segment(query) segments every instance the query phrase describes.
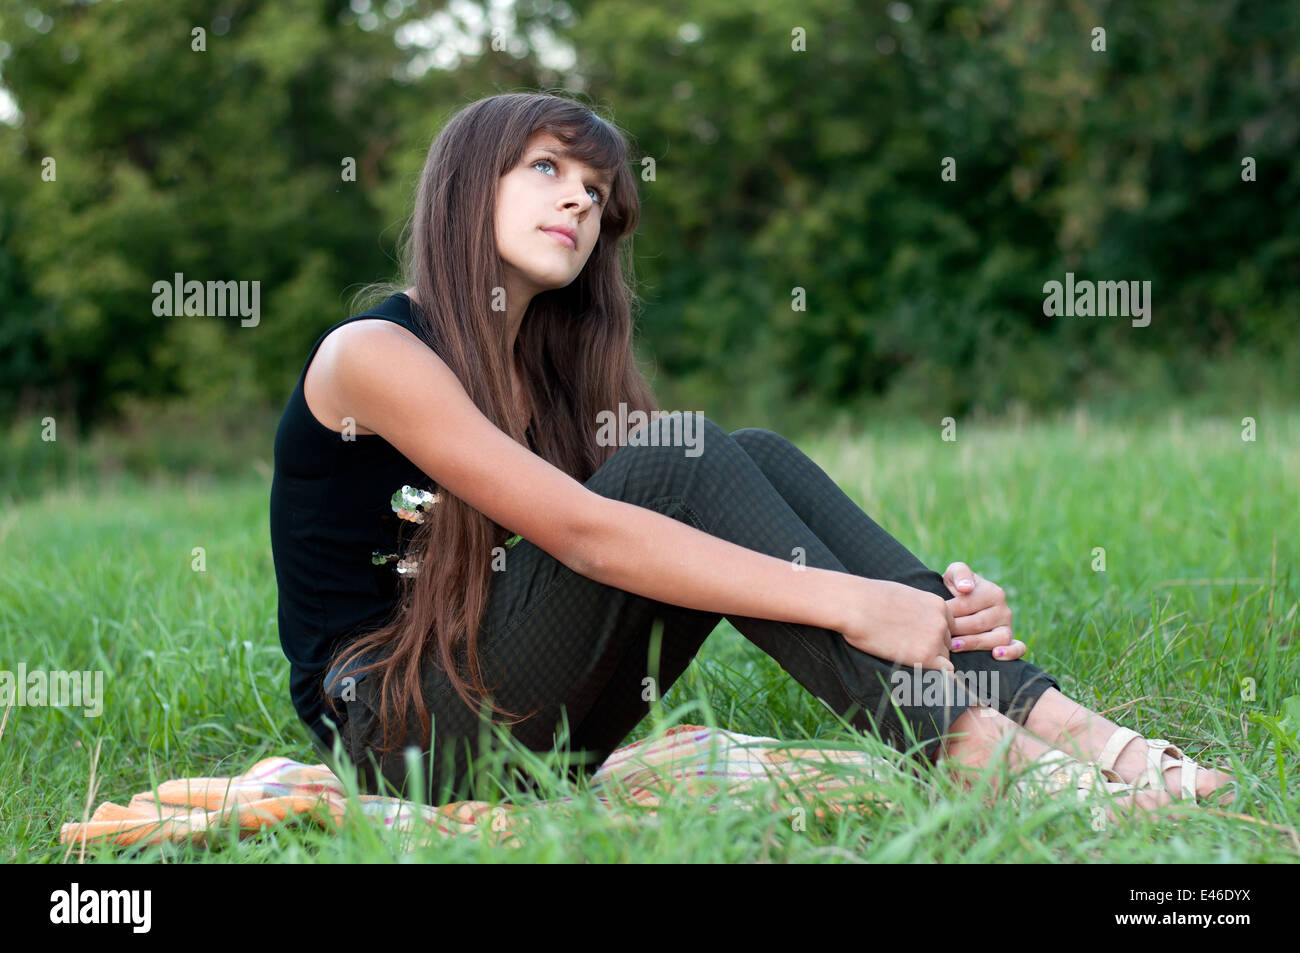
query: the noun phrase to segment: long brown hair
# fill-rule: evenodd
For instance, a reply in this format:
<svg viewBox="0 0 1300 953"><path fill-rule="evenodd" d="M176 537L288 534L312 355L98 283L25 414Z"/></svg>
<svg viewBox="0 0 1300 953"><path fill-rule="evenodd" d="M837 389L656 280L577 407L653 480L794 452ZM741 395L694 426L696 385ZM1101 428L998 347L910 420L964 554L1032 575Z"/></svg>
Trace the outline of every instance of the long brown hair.
<svg viewBox="0 0 1300 953"><path fill-rule="evenodd" d="M636 366L633 348L634 306L630 237L639 220L639 200L623 133L580 102L545 93L507 93L479 100L458 111L433 140L418 183L413 212L404 229L401 282L369 285L356 298L384 296L413 284L419 304L413 306L418 333L456 375L481 413L522 444L527 422L516 419L503 312L490 309L493 292L505 284L493 227L498 180L519 162L529 136L548 131L570 148L575 159L612 175L612 186L601 214L600 236L582 271L570 285L536 294L529 304L515 341L522 383L534 407L536 453L577 480L584 483L617 448L596 443L596 413L625 402L629 409L658 410L652 391ZM333 662L355 663L364 653L378 659L349 673L381 672L379 719L384 753L397 747L407 732L407 711L415 708L426 748L430 739L430 720L421 690L420 665L435 662L464 703L476 711L491 688L484 684L477 651L478 632L490 585L492 549L505 543L509 531L440 487L440 501L428 509L407 550L419 556L418 572L401 577L401 597L387 624L346 645ZM492 713L522 720L490 700ZM399 713L399 727L390 741L391 711Z"/></svg>

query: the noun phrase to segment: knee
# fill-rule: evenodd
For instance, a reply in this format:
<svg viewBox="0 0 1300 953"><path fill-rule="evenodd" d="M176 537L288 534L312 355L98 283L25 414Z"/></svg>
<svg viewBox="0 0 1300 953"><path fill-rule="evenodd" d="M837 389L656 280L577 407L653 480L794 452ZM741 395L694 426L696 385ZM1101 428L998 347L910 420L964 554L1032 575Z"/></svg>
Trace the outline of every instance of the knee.
<svg viewBox="0 0 1300 953"><path fill-rule="evenodd" d="M769 429L754 427L745 427L731 432L729 436L748 451L761 446L780 446L788 442L783 436Z"/></svg>
<svg viewBox="0 0 1300 953"><path fill-rule="evenodd" d="M626 441L626 449L632 452L633 459L644 465L652 461L652 465L658 467L664 464L687 465L710 456L715 457L731 444L729 435L717 424L699 412L687 413L678 411L656 417L648 423L629 434Z"/></svg>
<svg viewBox="0 0 1300 953"><path fill-rule="evenodd" d="M801 452L792 442L777 432L765 428L747 427L732 432L730 436L733 441L745 450L748 455L758 461L780 459L786 459Z"/></svg>
<svg viewBox="0 0 1300 953"><path fill-rule="evenodd" d="M676 413L658 417L628 434L626 442L588 482L588 487L604 495L634 502L666 495L681 495L689 492L721 497L736 486L737 473L754 466L754 460L720 426L700 413Z"/></svg>

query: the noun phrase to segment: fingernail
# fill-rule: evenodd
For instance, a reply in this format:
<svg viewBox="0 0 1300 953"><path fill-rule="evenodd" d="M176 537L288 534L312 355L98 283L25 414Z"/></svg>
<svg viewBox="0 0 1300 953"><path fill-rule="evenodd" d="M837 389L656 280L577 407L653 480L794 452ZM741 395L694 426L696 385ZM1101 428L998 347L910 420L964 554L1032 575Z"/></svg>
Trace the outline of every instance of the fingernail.
<svg viewBox="0 0 1300 953"><path fill-rule="evenodd" d="M995 656L1002 657L1005 653L1005 649L1000 647L995 650Z"/></svg>
<svg viewBox="0 0 1300 953"><path fill-rule="evenodd" d="M952 643L952 650L960 650L963 644L961 640L954 640Z"/></svg>
<svg viewBox="0 0 1300 953"><path fill-rule="evenodd" d="M959 581L959 585L969 586L973 585L973 581L969 579L963 579Z"/></svg>

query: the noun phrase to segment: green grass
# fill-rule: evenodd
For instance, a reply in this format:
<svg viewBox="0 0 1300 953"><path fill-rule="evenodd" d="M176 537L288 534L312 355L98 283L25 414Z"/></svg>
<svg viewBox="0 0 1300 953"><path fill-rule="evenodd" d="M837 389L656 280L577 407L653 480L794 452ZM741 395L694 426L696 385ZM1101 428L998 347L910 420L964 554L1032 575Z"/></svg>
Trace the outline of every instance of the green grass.
<svg viewBox="0 0 1300 953"><path fill-rule="evenodd" d="M1296 790L1300 767L1296 721L1283 717L1287 697L1298 695L1297 488L1300 484L1300 413L1260 412L1256 442L1243 442L1238 417L1191 418L1175 411L1157 418L1105 422L1079 415L1051 421L957 426L957 441L942 441L939 427L860 425L856 430L796 441L874 517L936 570L959 558L1006 589L1029 659L1057 676L1068 695L1147 735L1168 737L1199 760L1229 765L1247 786L1239 818L1202 812L1178 821L1155 815L1094 830L1088 814L1061 804L1023 811L964 793L937 772L903 773L882 783L894 810L868 817L843 816L796 829L789 810L683 798L632 824L616 825L593 805L585 784L570 789L557 776L552 790L578 798L570 817L536 815L533 834L518 851L463 837L415 847L412 859L541 861L1276 862L1300 857ZM166 777L237 774L268 754L317 761L290 704L275 622L276 597L267 523L268 477L254 473L217 482L86 482L5 506L0 526L0 668L103 669L106 707L98 719L71 708L12 707L0 743L0 862L60 860L59 824L82 816L89 798L92 752L99 748L92 800L124 800ZM904 765L904 757L872 739L852 736L775 664L724 622L686 675L628 740L644 737L658 724L708 721L749 734L855 743ZM285 826L241 841L228 836L212 847L168 846L129 853L90 847L85 858L228 862L381 860L405 856L399 836L353 824L338 836L307 826ZM206 573L192 571L193 548L205 549ZM1105 548L1106 571L1093 571L1094 547Z"/></svg>

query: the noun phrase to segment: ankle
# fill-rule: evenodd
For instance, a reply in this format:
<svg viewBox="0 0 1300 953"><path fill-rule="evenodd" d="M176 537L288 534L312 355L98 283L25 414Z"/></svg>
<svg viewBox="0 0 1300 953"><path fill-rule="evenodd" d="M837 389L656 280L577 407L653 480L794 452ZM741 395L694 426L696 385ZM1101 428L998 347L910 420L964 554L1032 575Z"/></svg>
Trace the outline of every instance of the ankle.
<svg viewBox="0 0 1300 953"><path fill-rule="evenodd" d="M1052 688L1042 694L1025 719L1024 728L1048 744L1074 755L1078 755L1079 735L1087 732L1092 722L1089 716L1093 714L1088 709Z"/></svg>
<svg viewBox="0 0 1300 953"><path fill-rule="evenodd" d="M950 768L957 766L974 767L982 766L987 760L991 742L996 740L997 734L988 732L987 718L978 717L974 707L968 709L952 722L949 735L944 741L935 763Z"/></svg>
<svg viewBox="0 0 1300 953"><path fill-rule="evenodd" d="M957 737L950 738L945 750L935 762L957 772L981 771L995 762L1005 761L1012 770L1017 770L1051 749L1044 741L1023 730L1015 722L993 709L975 707L968 710L953 723L952 731Z"/></svg>

